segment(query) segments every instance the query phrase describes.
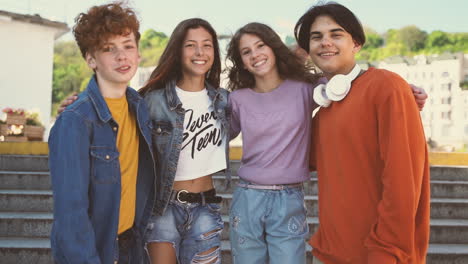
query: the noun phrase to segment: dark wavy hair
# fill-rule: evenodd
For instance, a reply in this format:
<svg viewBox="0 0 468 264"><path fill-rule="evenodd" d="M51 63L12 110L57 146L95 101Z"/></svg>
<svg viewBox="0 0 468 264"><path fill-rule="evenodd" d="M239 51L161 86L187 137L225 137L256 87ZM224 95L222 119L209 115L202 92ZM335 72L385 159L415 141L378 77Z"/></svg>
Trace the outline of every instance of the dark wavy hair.
<svg viewBox="0 0 468 264"><path fill-rule="evenodd" d="M347 32L351 35L354 41L363 46L366 40L363 28L358 18L349 9L342 5L335 2L330 2L326 3L313 6L299 19L295 26L294 33L297 41L300 47L309 52L309 48L310 28L318 16L328 16L330 17Z"/></svg>
<svg viewBox="0 0 468 264"><path fill-rule="evenodd" d="M214 56L213 65L206 75L206 81L215 88L219 88L220 82L221 64L219 46L216 32L208 22L199 18L192 18L183 21L178 24L171 35L166 47L162 55L157 66L154 70L145 86L138 91L143 95L155 89L162 89L169 81L174 80L179 81L183 77L181 60L183 43L187 33L191 29L203 28L209 32L213 40Z"/></svg>
<svg viewBox="0 0 468 264"><path fill-rule="evenodd" d="M241 57L239 45L241 37L245 34L250 34L255 35L261 39L264 43L272 49L276 59L276 64L280 78L314 83L318 80L319 75L315 74L314 68L308 63L304 63L304 60L297 55L286 46L276 32L268 26L261 23L254 22L245 25L236 32L228 45L227 54L227 58L234 64L228 68L228 74L229 80L228 89L232 91L237 89L254 87L255 83L255 79L252 73L251 73L245 68Z"/></svg>
<svg viewBox="0 0 468 264"><path fill-rule="evenodd" d="M101 47L110 37L117 35L126 35L132 32L134 33L137 44L138 44L140 38L139 27L139 22L134 10L125 6L125 4L121 2L114 3L91 7L87 13L80 13L75 19L75 24L73 28L73 33L82 55L85 59L86 53L95 51Z"/></svg>

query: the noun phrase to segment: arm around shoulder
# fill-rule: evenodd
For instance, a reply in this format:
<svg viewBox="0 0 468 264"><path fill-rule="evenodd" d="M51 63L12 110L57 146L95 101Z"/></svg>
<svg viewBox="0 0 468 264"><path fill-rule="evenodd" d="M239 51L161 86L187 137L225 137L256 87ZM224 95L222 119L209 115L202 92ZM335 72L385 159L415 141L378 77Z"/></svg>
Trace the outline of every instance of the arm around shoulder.
<svg viewBox="0 0 468 264"><path fill-rule="evenodd" d="M230 123L230 138L231 140L237 137L241 131L240 116L239 110L240 112L240 110L238 106L234 95L236 93L230 93L228 99L228 107L230 110L230 119L229 117Z"/></svg>

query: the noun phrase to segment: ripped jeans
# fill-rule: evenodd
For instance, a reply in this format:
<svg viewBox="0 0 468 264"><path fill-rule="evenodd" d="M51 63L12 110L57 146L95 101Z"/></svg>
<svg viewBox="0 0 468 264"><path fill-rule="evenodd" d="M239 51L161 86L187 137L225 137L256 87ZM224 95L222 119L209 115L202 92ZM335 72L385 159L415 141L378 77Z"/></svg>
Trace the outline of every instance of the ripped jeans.
<svg viewBox="0 0 468 264"><path fill-rule="evenodd" d="M230 238L233 261L234 264L255 264L259 263L280 264L288 263L301 264L305 264L306 260L306 245L305 240L308 235L308 227L306 219L306 211L304 203L304 193L301 187L287 188L283 190L262 190L237 187L233 195L233 199L230 211Z"/></svg>
<svg viewBox="0 0 468 264"><path fill-rule="evenodd" d="M150 219L145 237L146 243L157 242L168 242L173 244L179 264L200 263L209 263L217 264L221 263L221 232L223 228L223 221L220 214L220 205L212 203L202 205L198 203L181 203L177 201L170 201L163 216L152 215ZM217 249L208 254L200 254L213 248Z"/></svg>

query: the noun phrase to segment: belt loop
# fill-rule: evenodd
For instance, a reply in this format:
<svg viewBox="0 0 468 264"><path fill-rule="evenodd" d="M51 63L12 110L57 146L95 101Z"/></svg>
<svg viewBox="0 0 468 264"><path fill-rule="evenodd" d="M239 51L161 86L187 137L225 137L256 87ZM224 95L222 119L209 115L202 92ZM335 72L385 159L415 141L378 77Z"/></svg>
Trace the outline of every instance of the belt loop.
<svg viewBox="0 0 468 264"><path fill-rule="evenodd" d="M202 202L201 200L201 204L203 207L206 203L205 196L203 192L201 194L200 192L201 198Z"/></svg>

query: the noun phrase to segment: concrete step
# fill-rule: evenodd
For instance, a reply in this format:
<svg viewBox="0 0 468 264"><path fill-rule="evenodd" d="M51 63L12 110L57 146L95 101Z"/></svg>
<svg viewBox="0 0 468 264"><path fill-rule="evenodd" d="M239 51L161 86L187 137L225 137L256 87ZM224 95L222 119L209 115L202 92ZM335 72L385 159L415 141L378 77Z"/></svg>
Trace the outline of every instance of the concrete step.
<svg viewBox="0 0 468 264"><path fill-rule="evenodd" d="M49 212L49 213L53 211L53 200L52 191L46 190L0 190L0 211L21 212Z"/></svg>
<svg viewBox="0 0 468 264"><path fill-rule="evenodd" d="M431 197L444 198L468 198L468 181L450 181L432 180L431 183Z"/></svg>
<svg viewBox="0 0 468 264"><path fill-rule="evenodd" d="M52 212L53 208L52 191L17 190L0 190L0 211L7 212ZM456 199L440 198L440 199L431 199L431 216L434 218L451 219L468 219L468 199ZM317 196L305 196L306 207L308 210L308 216L318 216L318 201ZM220 194L223 198L221 213L226 215L229 214L229 210L232 199L232 194Z"/></svg>
<svg viewBox="0 0 468 264"><path fill-rule="evenodd" d="M48 164L48 155L0 155L0 170L9 171L49 171Z"/></svg>
<svg viewBox="0 0 468 264"><path fill-rule="evenodd" d="M53 259L51 254L50 243L49 238L29 238L7 237L0 237L0 259L2 264L16 264L20 263L37 264L54 264Z"/></svg>
<svg viewBox="0 0 468 264"><path fill-rule="evenodd" d="M433 180L431 183L431 197L438 198L468 198L468 181L448 181ZM224 176L216 175L213 178L213 182L216 189L218 193L233 193L239 181L239 176L232 176L232 183L230 188L226 190L226 180ZM312 177L308 182L304 182L304 191L306 195L318 195L318 182L317 178Z"/></svg>
<svg viewBox="0 0 468 264"><path fill-rule="evenodd" d="M53 264L52 256L50 248L50 240L45 238L31 239L8 237L9 238L0 237L0 255L1 263L6 264L28 263L43 264ZM457 264L468 263L468 245L452 244L430 244L427 256L427 264ZM228 240L223 240L221 243L222 257L222 264L232 264L231 253L231 246ZM307 263L312 263L312 255L310 252L310 248L308 245L307 250Z"/></svg>
<svg viewBox="0 0 468 264"><path fill-rule="evenodd" d="M0 258L2 264L32 263L39 264L53 264L50 247L50 240L45 238L39 239L29 239L14 237L0 237ZM450 244L430 244L429 246L426 264L457 264L468 263L468 245ZM222 264L232 264L230 244L229 240L224 240L221 242L222 256ZM307 248L307 263L312 263L312 255L310 251L310 245Z"/></svg>
<svg viewBox="0 0 468 264"><path fill-rule="evenodd" d="M0 170L5 171L48 171L48 155L0 155ZM468 181L468 166L443 166L438 165L434 166L431 166L431 180L452 181ZM231 160L230 164L234 175L236 175L238 170L240 166L240 161L236 160ZM315 178L315 171L310 175Z"/></svg>
<svg viewBox="0 0 468 264"><path fill-rule="evenodd" d="M35 171L28 172L22 171L0 171L0 189L6 190L7 189L37 190L51 190L51 185L50 181L49 172Z"/></svg>
<svg viewBox="0 0 468 264"><path fill-rule="evenodd" d="M468 181L468 166L456 166L450 165L452 166L431 166L430 171L431 176L431 180L450 181Z"/></svg>
<svg viewBox="0 0 468 264"><path fill-rule="evenodd" d="M42 190L0 190L0 212L40 212L51 213L53 209L53 202L52 191ZM438 219L468 219L468 199L434 198L431 201L431 217ZM308 216L313 217L318 215L318 200L317 196L305 196L305 201L308 212ZM221 214L228 215L232 200L232 194L218 194L223 197L223 200L221 208Z"/></svg>
<svg viewBox="0 0 468 264"><path fill-rule="evenodd" d="M428 250L427 259L426 264L461 264L468 263L468 244L459 245L461 244L430 244Z"/></svg>
<svg viewBox="0 0 468 264"><path fill-rule="evenodd" d="M49 236L53 220L53 215L50 213L10 212L2 212L0 215L0 237L24 237L45 238ZM431 243L446 243L459 244L463 243L468 244L468 219L431 219ZM229 237L229 217L226 215L222 215L225 225L222 234L222 238L227 240ZM318 225L318 217L308 217L307 220L310 232L315 232Z"/></svg>
<svg viewBox="0 0 468 264"><path fill-rule="evenodd" d="M468 248L468 220L464 220L456 219L458 220L446 219L431 219L431 230L430 243L440 243L461 244L465 244ZM309 228L309 233L312 234L317 230L319 222L317 217L308 217L307 221ZM229 216L222 216L224 224L224 228L221 235L223 240L229 240Z"/></svg>
<svg viewBox="0 0 468 264"><path fill-rule="evenodd" d="M51 188L49 173L45 172L8 171L7 171L0 171L0 190L50 190ZM433 180L431 183L431 196L435 198L468 198L468 181L449 181ZM226 181L224 176L216 175L213 178L214 185L218 193L232 193L234 190L240 178L236 176L232 176L232 183L231 188L226 189ZM304 190L306 195L318 195L318 183L317 178L311 178L310 181L304 182Z"/></svg>
<svg viewBox="0 0 468 264"><path fill-rule="evenodd" d="M468 263L468 245L450 244L430 244L429 247L426 262L426 264L464 264ZM223 240L221 244L222 252L222 264L232 264L230 242L225 240ZM307 252L306 263L308 264L312 263L311 247L307 244Z"/></svg>
<svg viewBox="0 0 468 264"><path fill-rule="evenodd" d="M451 218L458 219L468 219L468 199L460 199L440 198L435 199L431 199L431 218L438 218L447 219ZM304 200L306 205L307 211L307 216L312 217L318 216L319 209L318 208L318 197L306 195ZM232 194L219 194L223 199L221 209L221 213L228 216L231 205L232 199Z"/></svg>
<svg viewBox="0 0 468 264"><path fill-rule="evenodd" d="M440 198L431 198L431 218L456 219L468 219L468 199L464 199Z"/></svg>
<svg viewBox="0 0 468 264"><path fill-rule="evenodd" d="M53 213L41 213L19 212L0 212L0 237L7 237L42 238L46 238L50 236L52 226L53 218Z"/></svg>

